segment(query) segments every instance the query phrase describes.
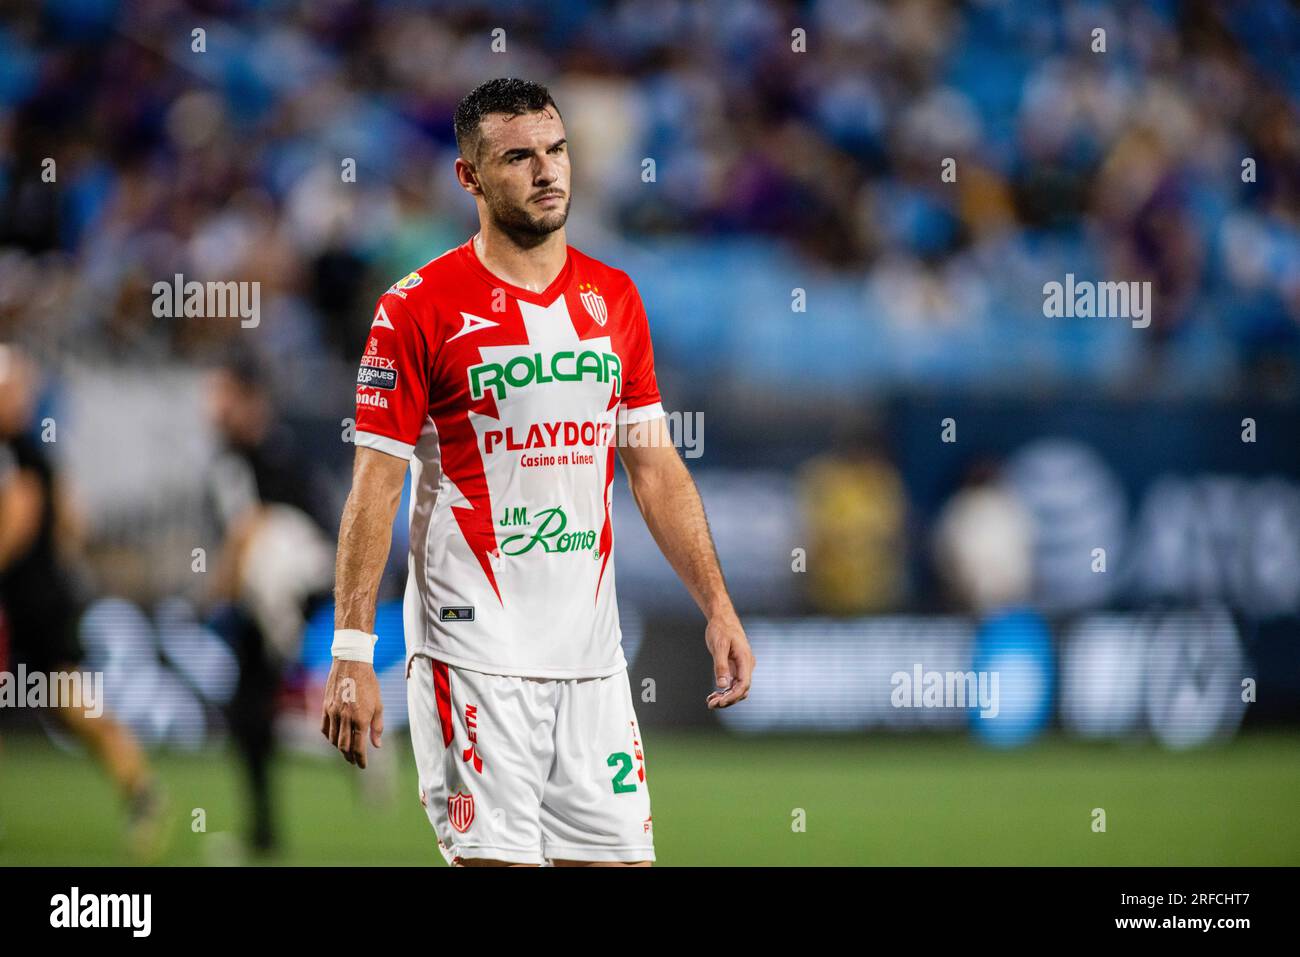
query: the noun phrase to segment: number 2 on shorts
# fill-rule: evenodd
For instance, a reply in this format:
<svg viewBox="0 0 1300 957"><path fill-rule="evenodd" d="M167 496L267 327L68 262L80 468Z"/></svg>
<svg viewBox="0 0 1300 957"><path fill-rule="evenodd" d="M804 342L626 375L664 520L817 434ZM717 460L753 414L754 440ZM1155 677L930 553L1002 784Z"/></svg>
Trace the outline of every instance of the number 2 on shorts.
<svg viewBox="0 0 1300 957"><path fill-rule="evenodd" d="M608 755L607 764L611 767L616 767L620 769L612 778L613 792L616 794L636 791L636 783L624 783L624 780L633 768L632 756L625 752L615 752Z"/></svg>

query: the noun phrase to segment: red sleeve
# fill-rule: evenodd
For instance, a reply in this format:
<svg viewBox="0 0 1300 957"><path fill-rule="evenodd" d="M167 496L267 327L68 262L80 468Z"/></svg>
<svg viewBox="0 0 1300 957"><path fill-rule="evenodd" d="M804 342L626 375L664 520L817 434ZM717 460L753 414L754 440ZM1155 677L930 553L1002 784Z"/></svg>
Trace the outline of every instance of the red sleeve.
<svg viewBox="0 0 1300 957"><path fill-rule="evenodd" d="M356 394L356 423L355 444L407 459L412 455L428 413L429 354L423 333L407 307L397 296L385 294L379 301L358 371Z"/></svg>
<svg viewBox="0 0 1300 957"><path fill-rule="evenodd" d="M661 399L654 368L653 349L646 312L638 291L632 286L631 314L624 356L624 377L619 414L620 421L629 424L650 419L663 414Z"/></svg>

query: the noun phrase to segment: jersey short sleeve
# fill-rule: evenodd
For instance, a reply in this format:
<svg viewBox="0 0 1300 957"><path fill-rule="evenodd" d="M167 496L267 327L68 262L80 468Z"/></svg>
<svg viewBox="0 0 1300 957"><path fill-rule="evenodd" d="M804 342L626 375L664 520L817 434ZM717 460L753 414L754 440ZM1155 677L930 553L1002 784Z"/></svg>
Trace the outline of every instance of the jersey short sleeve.
<svg viewBox="0 0 1300 957"><path fill-rule="evenodd" d="M429 403L429 355L424 335L408 308L394 295L386 294L379 300L358 371L356 387L356 423L355 444L406 459L411 457L427 416Z"/></svg>
<svg viewBox="0 0 1300 957"><path fill-rule="evenodd" d="M631 302L632 312L626 349L624 372L625 378L622 389L619 411L619 424L634 424L664 415L654 367L653 349L646 312L638 291L632 286L631 291Z"/></svg>

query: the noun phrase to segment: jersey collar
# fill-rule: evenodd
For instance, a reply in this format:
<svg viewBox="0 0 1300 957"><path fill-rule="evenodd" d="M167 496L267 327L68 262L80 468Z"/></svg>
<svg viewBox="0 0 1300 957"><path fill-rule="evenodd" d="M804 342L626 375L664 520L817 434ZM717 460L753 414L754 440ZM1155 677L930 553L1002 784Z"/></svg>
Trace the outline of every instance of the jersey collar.
<svg viewBox="0 0 1300 957"><path fill-rule="evenodd" d="M544 307L551 305L568 285L573 267L573 257L567 244L565 263L559 273L546 289L539 293L514 285L495 275L481 262L474 248L475 237L471 237L462 247L466 261L472 271L494 288L502 288L513 297Z"/></svg>

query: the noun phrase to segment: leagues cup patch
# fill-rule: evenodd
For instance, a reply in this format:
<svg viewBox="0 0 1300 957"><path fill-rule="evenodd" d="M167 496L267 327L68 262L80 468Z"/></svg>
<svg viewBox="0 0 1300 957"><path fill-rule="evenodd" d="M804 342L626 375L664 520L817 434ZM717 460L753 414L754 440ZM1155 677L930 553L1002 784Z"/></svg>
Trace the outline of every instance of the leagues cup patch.
<svg viewBox="0 0 1300 957"><path fill-rule="evenodd" d="M379 355L379 347L378 340L372 336L368 342L366 353L362 356L358 373L357 387L393 390L397 382L396 360Z"/></svg>
<svg viewBox="0 0 1300 957"><path fill-rule="evenodd" d="M356 385L360 387L393 390L396 386L398 372L394 369L382 369L363 365L359 368Z"/></svg>

